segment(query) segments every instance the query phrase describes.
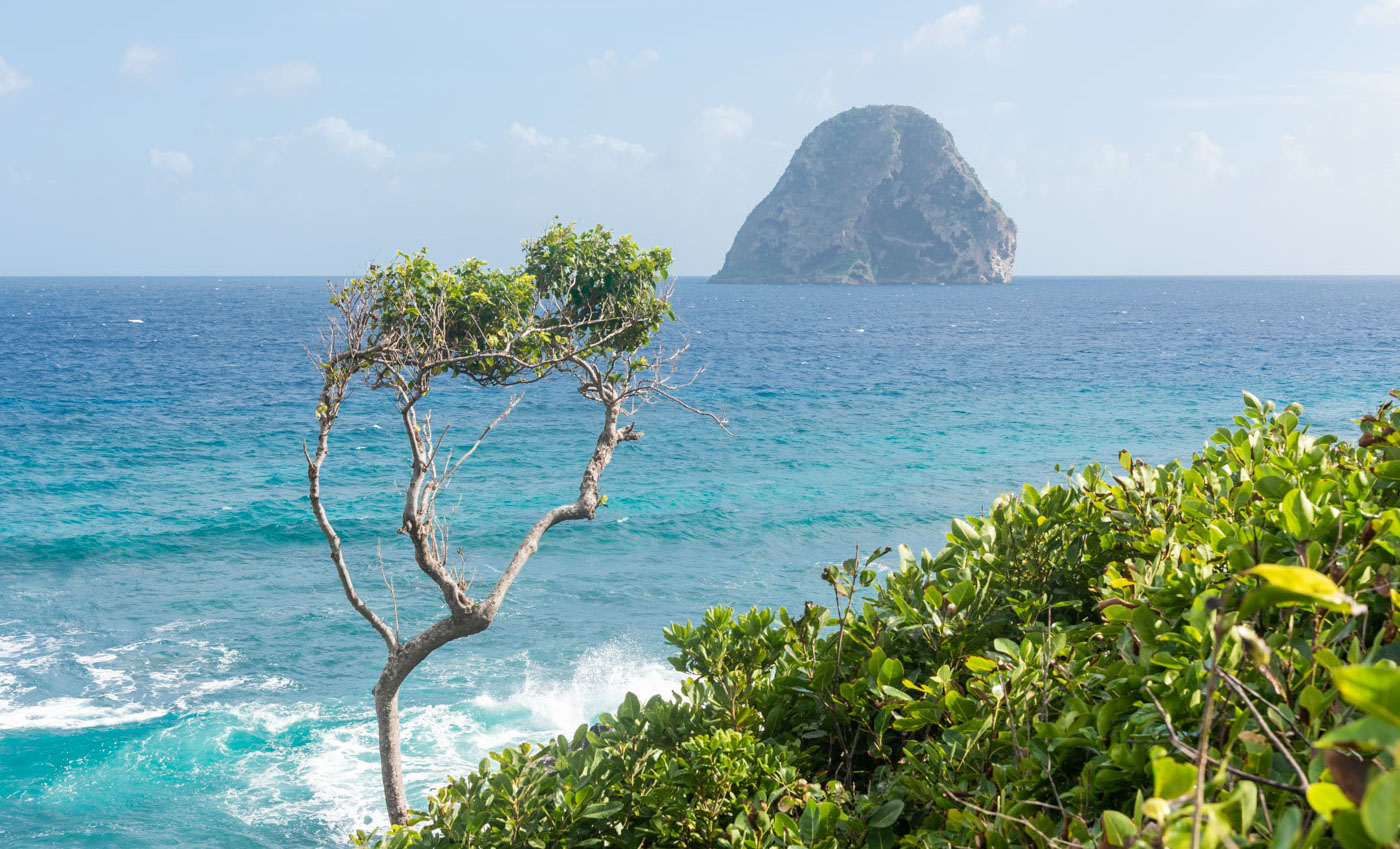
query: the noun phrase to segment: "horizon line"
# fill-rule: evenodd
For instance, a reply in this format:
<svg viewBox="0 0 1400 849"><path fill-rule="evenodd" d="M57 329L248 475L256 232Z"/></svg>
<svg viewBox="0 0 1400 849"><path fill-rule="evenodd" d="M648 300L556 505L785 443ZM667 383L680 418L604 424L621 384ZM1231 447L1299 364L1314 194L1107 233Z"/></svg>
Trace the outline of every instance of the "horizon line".
<svg viewBox="0 0 1400 849"><path fill-rule="evenodd" d="M1257 272L1106 272L1081 273L1066 272L1023 274L1013 275L1011 283L1022 280L1065 279L1175 279L1192 278L1209 279L1232 278L1278 279L1352 278L1361 279L1400 278L1400 271L1392 272L1301 272L1279 273ZM0 281L29 280L165 280L188 279L208 280L239 279L355 279L363 274L249 273L173 273L73 274L55 273L33 274L0 274ZM979 285L996 286L1009 285L1000 283L969 284L897 283L860 284L771 282L752 284L720 283L725 286L752 285L838 286L853 288L869 288L873 286L927 286L942 285L975 286ZM669 275L672 280L709 280L714 274L677 273Z"/></svg>

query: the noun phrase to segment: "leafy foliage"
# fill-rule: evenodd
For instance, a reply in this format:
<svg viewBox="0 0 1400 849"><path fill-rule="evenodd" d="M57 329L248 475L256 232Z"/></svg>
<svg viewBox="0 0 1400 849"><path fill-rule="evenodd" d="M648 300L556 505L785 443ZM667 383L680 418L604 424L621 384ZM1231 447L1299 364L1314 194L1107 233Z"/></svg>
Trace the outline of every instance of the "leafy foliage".
<svg viewBox="0 0 1400 849"><path fill-rule="evenodd" d="M438 792L411 828L358 837L366 845L445 847L1012 847L1377 847L1400 842L1400 648L1394 640L1400 621L1400 414L1389 404L1365 419L1356 445L1307 433L1295 405L1280 411L1245 394L1245 411L1189 461L1153 467L1123 452L1121 476L1092 465L1057 484L998 498L984 516L956 520L937 556L900 549L897 564L880 580L881 552L826 569L834 607L807 606L804 612L711 609L701 622L668 628L676 667L690 675L679 698L628 699L600 724L544 745L510 748Z"/></svg>
<svg viewBox="0 0 1400 849"><path fill-rule="evenodd" d="M486 386L534 380L570 359L615 359L645 347L661 324L674 316L665 294L657 285L667 279L671 255L668 249L641 250L629 236L615 237L600 225L586 231L557 221L541 236L524 242L524 264L500 271L475 258L442 269L422 252L399 255L397 263L374 267L331 297L334 305L354 299L368 306L369 323L355 364L328 364L368 369L370 378L384 380L388 370L408 368L416 372L462 376Z"/></svg>

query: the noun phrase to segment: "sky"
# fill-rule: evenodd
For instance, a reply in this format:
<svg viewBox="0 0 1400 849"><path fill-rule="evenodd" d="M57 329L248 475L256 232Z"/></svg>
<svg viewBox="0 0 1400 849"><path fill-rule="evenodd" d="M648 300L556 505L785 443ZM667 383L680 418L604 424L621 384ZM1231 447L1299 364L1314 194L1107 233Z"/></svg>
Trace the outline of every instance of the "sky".
<svg viewBox="0 0 1400 849"><path fill-rule="evenodd" d="M607 227L673 249L677 274L713 274L747 213L772 187L805 135L821 121L851 107L885 102L912 105L938 118L1019 228L1017 274L1400 274L1400 0L1008 0L965 2L454 2L319 0L227 4L0 0L0 275L348 275L421 246L445 264L473 255L503 267L518 262L520 240L543 231L554 217Z"/></svg>

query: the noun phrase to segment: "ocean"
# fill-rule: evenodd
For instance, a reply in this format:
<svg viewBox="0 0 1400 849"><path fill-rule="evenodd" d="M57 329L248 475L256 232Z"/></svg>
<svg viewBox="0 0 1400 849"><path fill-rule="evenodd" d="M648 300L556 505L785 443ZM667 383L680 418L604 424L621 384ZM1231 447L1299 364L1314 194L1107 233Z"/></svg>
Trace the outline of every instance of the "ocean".
<svg viewBox="0 0 1400 849"><path fill-rule="evenodd" d="M1155 463L1189 455L1241 409L1240 392L1302 405L1315 430L1355 436L1354 422L1400 384L1400 278L1098 278L1023 278L1001 287L731 287L682 278L674 301L690 370L704 368L683 397L725 415L735 436L675 406L649 406L636 417L644 439L621 446L602 483L609 502L595 520L556 527L521 576L491 630L438 651L409 681L401 697L410 798L472 768L491 748L571 730L634 692L644 697L677 687L660 629L712 606L824 602L821 566L885 544L938 549L951 517L981 511L998 493L1057 479L1056 468L1115 461L1120 448ZM314 439L318 375L307 357L329 313L324 278L3 278L0 290L0 834L39 847L268 847L345 845L348 832L384 822L370 694L384 646L345 602L306 502L302 441ZM441 505L454 511L453 537L478 587L487 587L526 527L549 506L573 500L601 415L566 384L536 386L461 471ZM346 405L324 474L327 505L340 528L361 594L390 616L383 574L392 578L405 632L439 615L440 602L394 530L408 461L389 400L361 389ZM429 398L449 443L467 445L508 401L507 394L446 382Z"/></svg>

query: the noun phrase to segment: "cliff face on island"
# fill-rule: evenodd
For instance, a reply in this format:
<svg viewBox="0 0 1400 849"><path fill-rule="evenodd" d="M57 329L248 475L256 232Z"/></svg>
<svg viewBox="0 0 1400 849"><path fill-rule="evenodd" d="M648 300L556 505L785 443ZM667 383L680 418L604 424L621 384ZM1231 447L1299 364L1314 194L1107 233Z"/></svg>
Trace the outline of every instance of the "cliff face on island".
<svg viewBox="0 0 1400 849"><path fill-rule="evenodd" d="M1016 227L959 154L948 131L933 118L915 108L903 106L871 106L848 110L820 124L806 137L773 190L747 217L713 282L760 283L994 283L1010 281L1016 241Z"/></svg>

